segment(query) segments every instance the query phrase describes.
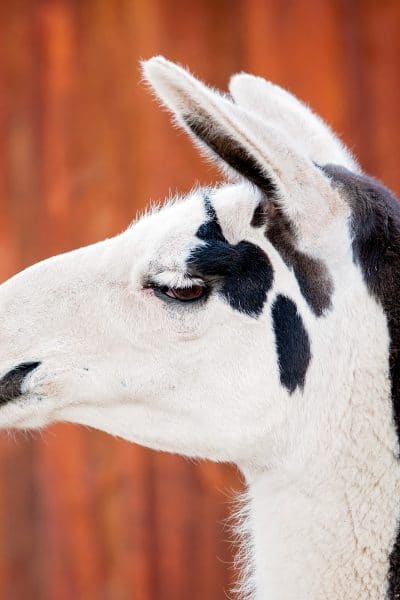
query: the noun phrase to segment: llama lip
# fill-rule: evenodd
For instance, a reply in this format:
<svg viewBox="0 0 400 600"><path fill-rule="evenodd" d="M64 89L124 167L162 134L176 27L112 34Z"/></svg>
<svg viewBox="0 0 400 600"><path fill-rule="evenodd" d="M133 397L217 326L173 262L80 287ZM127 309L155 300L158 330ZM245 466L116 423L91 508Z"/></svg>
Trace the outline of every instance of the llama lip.
<svg viewBox="0 0 400 600"><path fill-rule="evenodd" d="M27 375L37 368L41 363L37 361L28 362L22 363L6 373L0 381L0 405L3 405L21 396L22 394L22 385Z"/></svg>

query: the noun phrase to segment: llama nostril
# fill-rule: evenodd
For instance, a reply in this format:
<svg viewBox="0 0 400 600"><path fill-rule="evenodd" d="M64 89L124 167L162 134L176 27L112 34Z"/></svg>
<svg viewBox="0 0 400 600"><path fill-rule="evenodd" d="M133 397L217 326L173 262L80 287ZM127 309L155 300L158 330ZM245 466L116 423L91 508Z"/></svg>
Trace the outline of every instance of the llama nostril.
<svg viewBox="0 0 400 600"><path fill-rule="evenodd" d="M14 400L22 394L22 383L27 375L41 364L40 362L27 362L19 365L8 372L0 381L0 405Z"/></svg>

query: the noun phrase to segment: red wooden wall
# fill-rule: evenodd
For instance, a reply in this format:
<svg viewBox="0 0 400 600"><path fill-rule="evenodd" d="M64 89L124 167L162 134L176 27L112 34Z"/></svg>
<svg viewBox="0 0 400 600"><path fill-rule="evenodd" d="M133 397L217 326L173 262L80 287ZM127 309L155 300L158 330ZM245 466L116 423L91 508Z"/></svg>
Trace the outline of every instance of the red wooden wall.
<svg viewBox="0 0 400 600"><path fill-rule="evenodd" d="M394 0L200 0L191 3L177 0L4 0L0 4L0 276L2 280L36 260L118 233L150 199L160 199L171 190L188 190L196 180L211 182L216 174L203 164L186 139L171 128L167 115L159 110L139 80L138 60L159 53L185 64L210 83L224 88L230 73L240 70L254 71L290 88L329 120L361 158L364 167L399 192L400 86L400 3ZM203 463L195 464L173 456L156 454L98 432L61 424L39 434L0 434L0 598L54 600L88 599L123 600L222 600L232 580L230 534L223 523L229 511L230 490L241 488L240 478L232 468Z"/></svg>

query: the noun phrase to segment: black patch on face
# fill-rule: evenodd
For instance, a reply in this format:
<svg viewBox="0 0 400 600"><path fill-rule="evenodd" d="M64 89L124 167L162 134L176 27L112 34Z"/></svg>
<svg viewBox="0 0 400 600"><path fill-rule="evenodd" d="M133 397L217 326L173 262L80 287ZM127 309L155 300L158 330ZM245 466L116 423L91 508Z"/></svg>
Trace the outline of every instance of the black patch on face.
<svg viewBox="0 0 400 600"><path fill-rule="evenodd" d="M266 198L258 206L253 214L252 223L253 227L260 227L266 225L265 235L279 253L287 266L292 268L303 296L316 316L321 317L331 306L331 298L333 290L333 285L327 269L322 261L313 258L296 249L296 236L291 224L283 213L273 200Z"/></svg>
<svg viewBox="0 0 400 600"><path fill-rule="evenodd" d="M272 307L272 318L278 356L281 383L292 393L298 388L303 389L306 375L311 356L309 338L302 319L297 310L295 303L287 297L283 295L278 295Z"/></svg>
<svg viewBox="0 0 400 600"><path fill-rule="evenodd" d="M201 225L196 233L197 237L206 243L193 249L187 262L188 269L191 274L202 278L207 282L217 287L219 292L232 308L253 317L257 317L261 314L273 281L273 268L267 256L261 248L249 241L242 241L234 245L229 243L223 233L214 208L208 198L205 198L205 207L209 220Z"/></svg>
<svg viewBox="0 0 400 600"><path fill-rule="evenodd" d="M212 120L200 107L196 107L194 112L187 115L183 115L183 119L186 124L196 136L206 144L214 153L225 161L231 168L261 189L270 197L276 195L276 187L272 179L264 171L258 162L239 142L218 126Z"/></svg>
<svg viewBox="0 0 400 600"><path fill-rule="evenodd" d="M363 175L355 174L342 167L334 165L327 165L321 168L346 196L352 209L353 254L355 262L360 266L366 284L370 292L381 304L386 314L390 336L390 349L389 362L394 421L400 443L400 203L390 191L374 179ZM388 600L394 600L400 598L400 529L390 557Z"/></svg>

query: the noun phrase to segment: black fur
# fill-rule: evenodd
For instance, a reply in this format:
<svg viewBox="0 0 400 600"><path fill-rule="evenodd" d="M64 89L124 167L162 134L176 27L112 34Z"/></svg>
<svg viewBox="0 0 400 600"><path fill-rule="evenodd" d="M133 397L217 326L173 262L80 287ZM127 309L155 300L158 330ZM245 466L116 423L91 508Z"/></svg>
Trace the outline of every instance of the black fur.
<svg viewBox="0 0 400 600"><path fill-rule="evenodd" d="M296 249L296 236L291 224L278 206L270 198L265 198L258 206L253 214L252 225L256 227L266 226L265 235L274 246L288 267L292 268L303 296L316 316L321 317L331 306L331 298L333 290L332 282L326 267L323 262L307 255Z"/></svg>
<svg viewBox="0 0 400 600"><path fill-rule="evenodd" d="M26 376L33 370L40 365L40 362L26 362L28 363L23 363L14 368L5 375L0 381L0 404L4 404L18 398L22 393L22 383Z"/></svg>
<svg viewBox="0 0 400 600"><path fill-rule="evenodd" d="M183 116L184 121L194 134L208 146L215 154L221 158L233 169L271 197L276 194L276 187L272 179L267 175L254 157L235 139L220 127L218 127L200 107L195 107L193 113Z"/></svg>
<svg viewBox="0 0 400 600"><path fill-rule="evenodd" d="M205 207L209 220L202 224L197 231L197 237L205 243L193 249L187 262L188 271L193 275L202 277L205 281L217 286L219 292L230 305L234 309L256 318L261 314L273 281L273 268L267 256L261 248L249 241L242 241L234 245L229 243L223 233L214 208L208 198L205 198Z"/></svg>
<svg viewBox="0 0 400 600"><path fill-rule="evenodd" d="M266 225L267 219L267 212L264 205L269 200L265 199L259 203L253 213L251 224L254 227L258 228L263 226Z"/></svg>
<svg viewBox="0 0 400 600"><path fill-rule="evenodd" d="M294 302L284 295L278 295L272 307L272 317L277 349L281 383L292 393L298 388L304 389L305 378L311 357L310 346L308 335L301 317Z"/></svg>
<svg viewBox="0 0 400 600"><path fill-rule="evenodd" d="M355 260L362 270L365 282L370 292L381 304L386 314L391 341L389 360L394 421L400 443L400 204L393 194L381 184L372 178L355 174L342 167L334 165L326 165L322 169L343 192L346 196L352 209L353 252ZM389 583L388 600L400 600L400 528L390 558Z"/></svg>

